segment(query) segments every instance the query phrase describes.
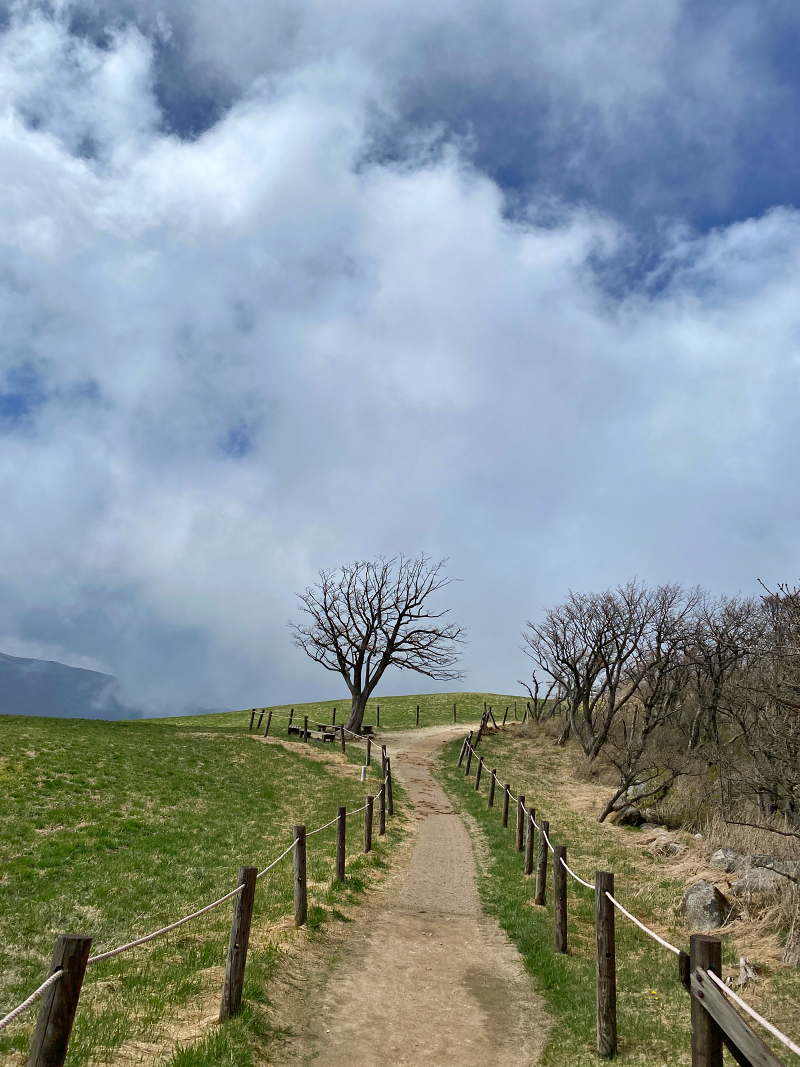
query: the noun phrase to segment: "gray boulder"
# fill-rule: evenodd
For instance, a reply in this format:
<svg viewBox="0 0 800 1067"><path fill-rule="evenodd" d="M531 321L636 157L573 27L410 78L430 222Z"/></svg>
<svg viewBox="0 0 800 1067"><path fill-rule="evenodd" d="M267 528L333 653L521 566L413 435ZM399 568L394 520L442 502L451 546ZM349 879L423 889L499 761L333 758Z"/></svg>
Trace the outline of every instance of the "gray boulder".
<svg viewBox="0 0 800 1067"><path fill-rule="evenodd" d="M771 855L763 854L751 854L746 857L746 868L756 868L773 869L774 859Z"/></svg>
<svg viewBox="0 0 800 1067"><path fill-rule="evenodd" d="M775 860L772 856L763 854L755 854L747 857L746 867L756 869L764 869L775 872L782 876L795 882L800 881L800 862L789 860L787 861Z"/></svg>
<svg viewBox="0 0 800 1067"><path fill-rule="evenodd" d="M714 930L721 926L730 912L731 907L724 895L709 882L702 880L688 886L684 893L681 904L681 908L691 929L702 931Z"/></svg>
<svg viewBox="0 0 800 1067"><path fill-rule="evenodd" d="M643 823L644 819L639 809L633 805L628 804L623 807L613 811L607 816L607 821L619 826L629 826L638 827Z"/></svg>
<svg viewBox="0 0 800 1067"><path fill-rule="evenodd" d="M773 870L763 867L753 867L743 873L742 877L731 885L731 891L734 895L765 904L777 902L781 897L784 890L788 883L785 877Z"/></svg>
<svg viewBox="0 0 800 1067"><path fill-rule="evenodd" d="M676 856L681 854L687 850L688 846L684 844L672 841L668 843L664 848L665 855L670 856Z"/></svg>
<svg viewBox="0 0 800 1067"><path fill-rule="evenodd" d="M741 854L730 848L724 847L717 850L712 856L710 860L710 866L721 869L727 873L730 873L744 869L746 865L745 857Z"/></svg>

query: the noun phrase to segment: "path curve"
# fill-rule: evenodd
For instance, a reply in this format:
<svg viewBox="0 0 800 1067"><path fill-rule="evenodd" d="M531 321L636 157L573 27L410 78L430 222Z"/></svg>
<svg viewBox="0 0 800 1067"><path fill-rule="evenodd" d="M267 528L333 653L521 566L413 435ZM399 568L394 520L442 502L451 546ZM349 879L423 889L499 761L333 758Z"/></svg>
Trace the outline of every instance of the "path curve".
<svg viewBox="0 0 800 1067"><path fill-rule="evenodd" d="M548 1020L519 954L496 923L481 911L476 885L475 861L469 833L430 771L430 764L441 744L455 735L453 729L434 729L385 736L395 778L401 781L414 804L415 839L410 865L383 907L346 941L344 949L312 1002L304 1005L312 1042L314 1063L327 1067L371 1067L388 1062L404 1067L421 1065L479 1067L533 1067L548 1029Z"/></svg>

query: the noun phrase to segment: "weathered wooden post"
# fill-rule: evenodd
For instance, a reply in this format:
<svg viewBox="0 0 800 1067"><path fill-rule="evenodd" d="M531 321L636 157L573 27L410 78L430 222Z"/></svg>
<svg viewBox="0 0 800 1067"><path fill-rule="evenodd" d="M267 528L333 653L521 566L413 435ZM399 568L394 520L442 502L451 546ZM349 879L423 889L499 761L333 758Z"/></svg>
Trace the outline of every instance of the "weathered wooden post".
<svg viewBox="0 0 800 1067"><path fill-rule="evenodd" d="M273 713L271 709L268 713L267 721L263 736L267 737L269 734Z"/></svg>
<svg viewBox="0 0 800 1067"><path fill-rule="evenodd" d="M488 801L487 807L494 807L494 798L496 783L496 768L491 771Z"/></svg>
<svg viewBox="0 0 800 1067"><path fill-rule="evenodd" d="M382 777L385 782L387 771L386 765L387 763L387 754L386 747L384 744L381 748L381 757Z"/></svg>
<svg viewBox="0 0 800 1067"><path fill-rule="evenodd" d="M390 759L387 757L386 765L387 791L386 797L387 801L387 811L390 816L394 815L393 800L393 792L392 785L391 764Z"/></svg>
<svg viewBox="0 0 800 1067"><path fill-rule="evenodd" d="M258 730L260 730L264 715L264 710L266 709L261 709L258 721L256 728Z"/></svg>
<svg viewBox="0 0 800 1067"><path fill-rule="evenodd" d="M380 728L380 706L377 706L376 717L376 726Z"/></svg>
<svg viewBox="0 0 800 1067"><path fill-rule="evenodd" d="M567 893L566 870L564 866L567 855L566 846L558 845L554 847L553 874L554 916L554 947L556 952L567 953Z"/></svg>
<svg viewBox="0 0 800 1067"><path fill-rule="evenodd" d="M70 1037L92 941L91 937L67 934L58 936L54 950L48 977L59 971L63 972L62 977L46 990L42 996L26 1067L62 1067L66 1057Z"/></svg>
<svg viewBox="0 0 800 1067"><path fill-rule="evenodd" d="M234 899L233 912L219 1018L219 1022L223 1022L238 1011L241 1003L254 900L258 871L257 867L243 866L239 869L239 884L245 887Z"/></svg>
<svg viewBox="0 0 800 1067"><path fill-rule="evenodd" d="M378 832L379 836L383 836L385 834L386 826L386 788L385 783L381 785L379 793L379 825Z"/></svg>
<svg viewBox="0 0 800 1067"><path fill-rule="evenodd" d="M510 708L506 707L502 723L502 726L505 726L509 709Z"/></svg>
<svg viewBox="0 0 800 1067"><path fill-rule="evenodd" d="M368 767L371 763L371 744L372 746L371 738L367 735L366 750L366 764Z"/></svg>
<svg viewBox="0 0 800 1067"><path fill-rule="evenodd" d="M305 924L307 916L307 873L306 850L306 829L305 825L294 826L294 914L295 926L299 927Z"/></svg>
<svg viewBox="0 0 800 1067"><path fill-rule="evenodd" d="M455 702L453 705L453 722L456 723L457 719L456 704Z"/></svg>
<svg viewBox="0 0 800 1067"><path fill-rule="evenodd" d="M526 876L530 876L533 872L534 841L535 825L534 827L535 809L530 809L527 821L527 833L525 845L525 857L524 872Z"/></svg>
<svg viewBox="0 0 800 1067"><path fill-rule="evenodd" d="M335 726L336 724L336 707L333 707L332 716L332 721L331 725Z"/></svg>
<svg viewBox="0 0 800 1067"><path fill-rule="evenodd" d="M419 727L420 708L418 704L416 707L416 726Z"/></svg>
<svg viewBox="0 0 800 1067"><path fill-rule="evenodd" d="M290 729L293 723L294 709L295 708L291 708L288 726L289 726Z"/></svg>
<svg viewBox="0 0 800 1067"><path fill-rule="evenodd" d="M364 853L370 853L372 846L373 811L374 807L374 796L366 796L366 802L364 828Z"/></svg>
<svg viewBox="0 0 800 1067"><path fill-rule="evenodd" d="M523 852L524 832L524 825L525 815L524 806L525 796L521 793L517 799L517 814L516 823L515 846L515 851L519 852Z"/></svg>
<svg viewBox="0 0 800 1067"><path fill-rule="evenodd" d="M344 725L340 726L341 749L342 753L346 753L345 730Z"/></svg>
<svg viewBox="0 0 800 1067"><path fill-rule="evenodd" d="M598 1055L605 1058L613 1058L617 1051L616 973L615 956L615 920L614 907L606 893L613 895L614 887L614 873L595 871L595 882L596 966L597 1046Z"/></svg>
<svg viewBox="0 0 800 1067"><path fill-rule="evenodd" d="M539 828L537 861L536 884L534 903L545 907L546 901L546 890L548 851L547 839L549 835L549 822L540 818Z"/></svg>
<svg viewBox="0 0 800 1067"><path fill-rule="evenodd" d="M476 773L476 778L474 787L475 791L479 791L480 785L481 775L483 767L484 762L482 757L480 757Z"/></svg>
<svg viewBox="0 0 800 1067"><path fill-rule="evenodd" d="M250 717L249 731L252 731L256 712L256 709L252 709Z"/></svg>
<svg viewBox="0 0 800 1067"><path fill-rule="evenodd" d="M465 777L468 777L470 773L471 762L474 749L470 742L467 746L467 757L465 773Z"/></svg>
<svg viewBox="0 0 800 1067"><path fill-rule="evenodd" d="M309 739L308 720L307 714L304 718L304 742L307 743Z"/></svg>
<svg viewBox="0 0 800 1067"><path fill-rule="evenodd" d="M466 737L464 742L462 746L461 753L459 759L458 766L462 766L463 759L466 754L468 747L471 743L473 734L473 731L470 731L468 737Z"/></svg>
<svg viewBox="0 0 800 1067"><path fill-rule="evenodd" d="M506 783L504 787L504 792L502 816L502 822L501 824L504 828L508 826L509 807L510 795L510 784Z"/></svg>
<svg viewBox="0 0 800 1067"><path fill-rule="evenodd" d="M722 1049L722 1031L697 997L691 996L691 1033L692 1067L722 1067L723 1062ZM712 971L721 977L721 940L704 935L691 935L690 940L690 967L692 975L699 966L707 971Z"/></svg>
<svg viewBox="0 0 800 1067"><path fill-rule="evenodd" d="M346 806L338 806L337 811L336 836L336 857L335 861L336 871L335 877L338 882L343 883L345 879L346 841L346 822L347 810Z"/></svg>

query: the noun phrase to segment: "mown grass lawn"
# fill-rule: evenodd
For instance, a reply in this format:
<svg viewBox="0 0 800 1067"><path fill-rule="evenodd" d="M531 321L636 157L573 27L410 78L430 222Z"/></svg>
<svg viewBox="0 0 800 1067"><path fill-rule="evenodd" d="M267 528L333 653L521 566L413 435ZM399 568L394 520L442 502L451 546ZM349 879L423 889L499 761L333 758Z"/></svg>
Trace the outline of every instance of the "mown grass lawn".
<svg viewBox="0 0 800 1067"><path fill-rule="evenodd" d="M380 728L387 730L403 730L416 728L416 706L420 707L419 727L453 723L453 703L455 703L457 722L476 723L484 712L484 701L491 707L499 723L507 707L509 720L513 721L515 702L518 716L521 721L525 708L525 702L521 697L483 693L445 693L390 697L379 697L368 704L363 724L376 728L378 707L380 710ZM331 724L335 708L337 725L345 722L349 714L350 699L344 699L294 705L294 722L302 725L304 715L308 715L311 729L317 722ZM251 709L209 715L186 717L175 721L183 724L236 732L248 727ZM279 736L285 736L292 705L276 705L262 710L273 711L272 733L277 730ZM266 723L265 713L262 729Z"/></svg>
<svg viewBox="0 0 800 1067"><path fill-rule="evenodd" d="M688 930L674 911L685 886L641 847L638 831L601 826L574 801L576 793L593 788L573 779L571 754L553 746L552 739L525 726L483 738L478 751L486 762L479 794L474 791L475 760L469 779L457 764L461 741L446 745L436 769L440 781L457 807L475 820L487 845L486 862L479 862L479 888L485 909L495 916L518 947L553 1020L553 1029L541 1062L548 1067L577 1067L597 1063L595 1027L595 945L593 892L568 879L568 955L553 951L552 858L549 863L547 909L533 906L535 879L524 876L522 855L514 851L515 813L512 806L507 830L501 827L502 793L498 785L494 808L487 808L490 769L496 767L500 783L509 782L514 793L522 793L540 816L550 821L552 842L568 846L568 864L590 883L597 869L615 872L615 895L626 907L674 945L688 951ZM690 999L677 979L677 957L657 945L618 913L616 921L619 1060L629 1065L690 1064ZM752 1005L791 1036L800 1030L800 976L794 968L780 968L745 994ZM737 964L735 945L723 929L723 965ZM780 1058L787 1063L792 1054L770 1040Z"/></svg>
<svg viewBox="0 0 800 1067"><path fill-rule="evenodd" d="M353 810L379 788L380 762L375 761L365 784L358 779L363 750L350 746L346 757L324 745L325 761L317 762L275 744L258 744L238 722L229 729L215 716L186 719L107 722L3 716L0 722L0 1017L44 980L57 934L69 932L91 933L93 955L139 937L221 896L235 886L240 864L264 866L291 842L293 825L305 823L309 830L333 818L340 803ZM208 1063L251 1064L255 1048L271 1039L263 1011L264 983L278 957L269 925L292 912L291 854L259 882L255 901L253 946L249 955L244 1009L239 1017L180 1052L177 1048L191 1025L219 1003L232 904L228 904L148 945L96 965L88 970L68 1057L70 1067L113 1060L134 1044L161 1049L184 1067ZM371 856L362 856L362 817L348 821L348 878L344 889L331 885L334 861L334 827L309 839L309 926L336 918L342 905L354 901L402 835L401 820L390 820L387 838L377 839ZM0 1034L0 1052L12 1063L23 1063L37 1012L33 1009Z"/></svg>

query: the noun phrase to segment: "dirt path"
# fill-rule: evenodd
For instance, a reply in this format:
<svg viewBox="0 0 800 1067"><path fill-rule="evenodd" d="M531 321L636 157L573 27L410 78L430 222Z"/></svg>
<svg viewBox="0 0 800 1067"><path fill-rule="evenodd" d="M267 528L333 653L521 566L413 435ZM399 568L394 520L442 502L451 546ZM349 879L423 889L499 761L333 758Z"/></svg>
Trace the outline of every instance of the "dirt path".
<svg viewBox="0 0 800 1067"><path fill-rule="evenodd" d="M302 999L307 1039L286 1049L295 1063L312 1061L322 1067L369 1067L390 1063L406 1067L433 1065L524 1067L535 1064L549 1024L519 955L494 920L482 914L475 885L475 861L469 834L439 785L431 777L429 765L440 745L454 734L452 728L433 728L424 731L386 736L394 776L402 782L414 804L415 839L409 864L374 915L348 932L336 962L314 992Z"/></svg>

